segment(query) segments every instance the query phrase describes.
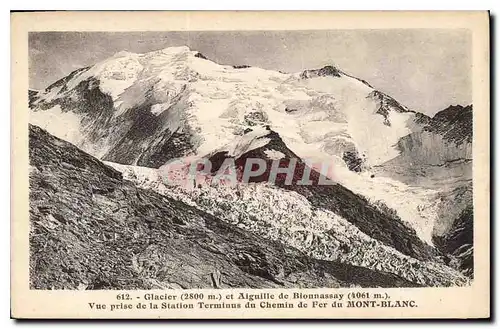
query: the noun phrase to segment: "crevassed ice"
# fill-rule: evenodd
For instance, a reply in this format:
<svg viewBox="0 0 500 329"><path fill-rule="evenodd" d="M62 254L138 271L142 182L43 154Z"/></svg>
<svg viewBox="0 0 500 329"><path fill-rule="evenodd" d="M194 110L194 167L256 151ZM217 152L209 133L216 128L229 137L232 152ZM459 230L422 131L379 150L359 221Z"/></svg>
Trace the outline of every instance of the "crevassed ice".
<svg viewBox="0 0 500 329"><path fill-rule="evenodd" d="M285 191L276 187L264 184L249 184L239 185L235 188L226 186L212 186L206 185L196 189L186 189L179 187L168 187L162 186L155 169L109 164L124 173L126 178L134 181L144 188L151 188L162 194L184 201L239 227L256 233L272 240L282 241L318 259L337 260L379 271L393 273L414 282L426 285L468 284L468 280L460 273L439 263L419 261L403 254L373 239L343 218L329 211L313 207L305 197L291 191Z"/></svg>

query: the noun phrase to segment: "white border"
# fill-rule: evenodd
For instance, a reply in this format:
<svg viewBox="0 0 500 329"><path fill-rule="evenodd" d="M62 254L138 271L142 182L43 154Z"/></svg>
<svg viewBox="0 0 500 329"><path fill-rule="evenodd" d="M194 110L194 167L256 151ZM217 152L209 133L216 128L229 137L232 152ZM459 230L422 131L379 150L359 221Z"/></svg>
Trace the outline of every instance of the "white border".
<svg viewBox="0 0 500 329"><path fill-rule="evenodd" d="M10 74L5 74L10 72L10 30L8 9L25 10L33 9L46 10L53 9L78 10L106 9L123 10L147 10L152 9L175 10L201 9L210 10L223 9L242 10L246 9L275 10L290 10L294 9L311 10L417 10L466 10L490 9L493 16L497 15L500 7L500 1L494 0L469 0L441 1L431 0L409 1L370 0L362 1L353 0L341 2L310 0L292 0L274 3L264 0L256 0L246 3L238 3L234 1L216 1L184 0L176 3L145 0L137 1L123 1L105 4L101 1L87 0L83 2L71 3L66 0L26 1L22 0L9 4L2 1L2 27L0 33L4 45L7 45L2 53L2 61L4 65L4 73L1 87L3 106L2 117L0 121L0 150L6 161L2 162L2 177L1 199L2 205L0 209L4 210L4 220L9 224L10 210L10 110ZM13 326L14 322L9 320L10 296L8 283L10 279L10 269L7 265L10 257L9 230L7 223L4 232L2 259L4 266L2 271L3 295L1 300L3 325ZM367 325L367 323L335 323L334 326L360 326ZM499 86L493 83L494 89L491 94L499 94ZM103 324L89 323L82 326L99 327ZM494 32L492 36L498 46L498 34ZM492 74L492 80L496 76L497 70L495 65ZM267 326L262 323L251 323L252 326ZM474 327L480 323L467 323L466 326ZM497 114L494 122L498 126L500 120ZM498 133L494 129L492 137L496 139ZM297 324L287 323L280 326L287 327ZM379 322L374 325L385 326L389 324ZM493 312L498 315L498 302ZM496 237L499 229L497 224L494 233ZM496 196L492 204L497 204L499 200ZM498 262L498 253L496 253L494 265ZM221 325L220 323L204 324L197 325ZM168 325L175 327L180 324L169 323ZM491 60L498 60L497 53ZM456 326L455 322L447 325ZM302 322L301 326L309 325ZM402 326L408 324L399 322ZM417 325L427 325L422 322ZM333 325L324 322L323 325ZM117 325L126 325L124 322Z"/></svg>

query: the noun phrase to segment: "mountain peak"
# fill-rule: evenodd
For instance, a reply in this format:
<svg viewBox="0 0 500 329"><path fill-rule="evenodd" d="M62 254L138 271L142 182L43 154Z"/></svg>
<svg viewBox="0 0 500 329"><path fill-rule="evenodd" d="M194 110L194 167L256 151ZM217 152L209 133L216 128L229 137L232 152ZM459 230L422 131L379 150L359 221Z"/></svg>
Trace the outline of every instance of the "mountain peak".
<svg viewBox="0 0 500 329"><path fill-rule="evenodd" d="M112 56L100 62L101 63L112 61L112 60L127 57L134 58L138 58L149 59L154 58L158 56L167 55L173 56L178 55L191 54L197 57L203 56L197 51L192 50L187 46L176 46L174 47L168 47L164 48L143 53L136 53L125 50L120 50L122 51L117 52ZM99 63L95 64L98 65Z"/></svg>
<svg viewBox="0 0 500 329"><path fill-rule="evenodd" d="M187 46L177 46L173 47L167 47L160 50L158 51L165 54L175 54L191 52L192 50Z"/></svg>

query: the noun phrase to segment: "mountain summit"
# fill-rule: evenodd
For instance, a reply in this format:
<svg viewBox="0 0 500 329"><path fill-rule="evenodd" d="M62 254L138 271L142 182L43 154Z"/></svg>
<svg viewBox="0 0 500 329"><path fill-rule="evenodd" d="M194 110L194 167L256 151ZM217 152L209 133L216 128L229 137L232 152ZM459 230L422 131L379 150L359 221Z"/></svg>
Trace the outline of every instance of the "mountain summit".
<svg viewBox="0 0 500 329"><path fill-rule="evenodd" d="M234 136L242 135L245 129L257 125L268 125L281 136L290 149L302 157L320 160L336 158L341 164L354 157L368 166L380 164L397 156L396 144L400 138L420 128L415 123L419 117L416 113L405 108L388 96L372 88L368 83L348 75L335 66L331 66L290 74L253 67L220 65L209 60L201 54L186 47L173 47L142 54L121 52L95 65L77 70L42 91L30 93L31 122L64 139L68 140L91 154L108 161L152 167L159 167L169 159L188 155L207 154L230 142Z"/></svg>

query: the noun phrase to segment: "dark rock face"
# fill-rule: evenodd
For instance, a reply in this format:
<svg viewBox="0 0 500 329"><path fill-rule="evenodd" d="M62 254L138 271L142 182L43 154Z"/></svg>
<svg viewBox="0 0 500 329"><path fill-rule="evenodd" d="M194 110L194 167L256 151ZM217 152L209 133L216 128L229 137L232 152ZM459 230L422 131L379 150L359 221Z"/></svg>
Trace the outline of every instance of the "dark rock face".
<svg viewBox="0 0 500 329"><path fill-rule="evenodd" d="M261 147L256 148L242 154L234 159L237 173L236 174L238 181L242 181L243 171L249 159L261 159L265 161L266 165L266 169L261 175L255 176L250 178L249 182L252 183L269 182L269 179L273 161L266 153L266 151L277 151L283 154L283 158L279 160L279 167L281 168L288 167L291 159L297 160L297 164L295 167L294 175L291 184L297 184L306 173L305 170L305 165L299 157L287 147L279 135L274 131L268 129L268 134L260 137L257 139L266 139L270 141L267 144ZM219 151L207 156L212 164L211 170L214 174L220 169L224 161L229 158L232 158L227 151ZM311 180L314 184L318 184L319 175L315 172L311 172ZM284 182L285 178L284 174L278 174L276 178L276 182ZM258 168L253 168L254 170Z"/></svg>
<svg viewBox="0 0 500 329"><path fill-rule="evenodd" d="M398 112L398 113L413 112L404 107L398 102L393 98L377 90L373 90L367 97L372 98L378 101L379 103L379 108L377 113L382 114L386 114L391 110Z"/></svg>
<svg viewBox="0 0 500 329"><path fill-rule="evenodd" d="M177 117L177 107L180 104L175 103L167 110L157 116L151 112L151 104L146 103L130 110L125 114L122 120L129 122L128 129L107 153L103 156L103 160L124 164L131 164L135 162L140 166L152 167L157 168L164 164L168 160L174 158L181 157L191 153L194 145L191 132L184 118ZM166 123L173 120L178 121L178 125L174 127L175 131L170 131ZM145 145L139 148L138 145Z"/></svg>
<svg viewBox="0 0 500 329"><path fill-rule="evenodd" d="M279 242L267 240L226 223L215 217L183 203L137 187L131 182L123 180L120 173L68 143L52 136L36 126L29 126L30 165L30 288L35 289L163 289L167 288L294 287L347 287L351 285L390 287L416 285L397 276L337 262L321 261L308 257L302 253Z"/></svg>
<svg viewBox="0 0 500 329"><path fill-rule="evenodd" d="M459 105L450 107L437 113L434 117L430 118L418 113L415 123L421 126L420 130L403 137L398 142L397 147L401 154L400 158L396 158L396 162L407 162L431 165L445 165L451 162L464 161L468 161L472 160L472 127L473 123L472 104L465 107Z"/></svg>
<svg viewBox="0 0 500 329"><path fill-rule="evenodd" d="M157 168L165 164L168 160L184 156L191 153L194 147L190 133L179 128L178 130L171 133L167 133L163 136L163 140L159 144L149 147L147 151L139 157L137 164L141 166ZM117 160L120 157L116 157Z"/></svg>
<svg viewBox="0 0 500 329"><path fill-rule="evenodd" d="M356 172L361 172L362 170L363 164L364 162L357 151L345 151L343 155L343 160L346 164L349 170Z"/></svg>
<svg viewBox="0 0 500 329"><path fill-rule="evenodd" d="M33 107L34 103L39 99L39 92L34 90L30 90L32 89L28 90L29 108Z"/></svg>
<svg viewBox="0 0 500 329"><path fill-rule="evenodd" d="M37 104L36 110L44 110L59 105L63 112L69 111L94 117L107 117L106 114L111 114L113 107L112 97L101 92L99 88L99 81L94 78L89 78L82 81L75 87L74 97L57 98L49 102L43 101ZM64 78L56 82L47 88L46 91L50 91L57 86L62 86L60 93L62 93L64 88L66 88L66 82L70 76L74 76L76 71ZM92 118L83 118L84 123Z"/></svg>
<svg viewBox="0 0 500 329"><path fill-rule="evenodd" d="M415 112L415 117L416 115L415 122L415 123L421 125L425 126L429 124L431 120L432 119L428 116L419 112Z"/></svg>
<svg viewBox="0 0 500 329"><path fill-rule="evenodd" d="M67 76L57 81L49 86L44 91L49 92L56 88L62 87L61 92L67 91L66 87L67 83L72 79L85 72L91 68L89 67L83 67L72 72Z"/></svg>
<svg viewBox="0 0 500 329"><path fill-rule="evenodd" d="M301 73L300 76L303 79L305 79L317 77L324 77L328 76L337 77L341 77L341 73L342 73L339 69L333 66L329 65L320 69L306 70Z"/></svg>
<svg viewBox="0 0 500 329"><path fill-rule="evenodd" d="M396 145L401 155L390 161L394 164L408 163L421 165L446 166L451 163L464 162L472 161L472 126L473 122L472 113L472 104L466 107L458 106L451 106L444 110L437 113L432 119L419 114L414 122L422 128L414 132L401 138Z"/></svg>
<svg viewBox="0 0 500 329"><path fill-rule="evenodd" d="M262 125L268 122L268 118L266 113L261 111L253 110L255 111L245 114L244 119L246 124L250 126Z"/></svg>
<svg viewBox="0 0 500 329"><path fill-rule="evenodd" d="M471 204L467 206L455 220L450 230L443 235L433 237L435 245L444 253L449 255L454 259L449 261L451 266L456 268L469 277L473 278L474 269L473 252L473 206Z"/></svg>

